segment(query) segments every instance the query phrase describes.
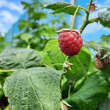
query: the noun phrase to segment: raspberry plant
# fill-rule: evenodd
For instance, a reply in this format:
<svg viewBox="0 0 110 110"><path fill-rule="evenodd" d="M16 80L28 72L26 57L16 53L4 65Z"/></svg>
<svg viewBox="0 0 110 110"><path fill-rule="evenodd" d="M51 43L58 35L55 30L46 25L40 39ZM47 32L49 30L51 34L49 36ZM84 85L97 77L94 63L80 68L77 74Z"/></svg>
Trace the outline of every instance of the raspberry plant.
<svg viewBox="0 0 110 110"><path fill-rule="evenodd" d="M66 27L67 25L67 24L64 19L63 20L64 16L65 15L61 14L60 15L55 17L54 15L54 19L49 19L49 16L47 16L47 12L43 9L43 4L45 3L39 2L35 2L33 1L32 3L24 2L24 1L20 3L24 6L24 10L27 12L25 13L27 17L28 18L24 19L23 18L19 20L19 24L18 27L20 31L20 33L15 36L13 40L16 44L15 46L17 47L21 47L26 48L24 47L29 47L33 49L42 50L45 46L45 45L49 40L50 39L56 36L55 28L56 29L60 29L58 28ZM58 23L61 23L61 25L57 27L54 26ZM46 21L45 23L45 19L49 20L48 21L48 22ZM48 24L49 21L49 26Z"/></svg>
<svg viewBox="0 0 110 110"><path fill-rule="evenodd" d="M109 63L110 55L110 50L109 43L110 37L102 36L102 41L98 42L93 41L84 43L83 42L81 35L86 26L91 23L95 22L99 22L103 25L109 27L109 21L105 19L109 19L110 13L108 13L109 9L107 9L102 15L102 11L97 18L88 19L91 12L96 10L96 5L94 8L93 5L94 4L93 0L90 0L90 2L87 9L80 6L68 4L68 3L59 2L52 4L50 4L44 8L53 9L53 14L62 12L67 13L71 15L74 15L72 24L73 26L74 22L75 16L80 15L82 16L80 12L81 10L85 12L86 15L83 23L79 30L72 29L72 27L69 29L61 29L58 39L49 40L45 47L42 51L38 51L30 48L8 48L1 52L0 55L0 102L2 102L1 99L5 98L6 102L8 98L8 101L5 106L8 106L8 110L10 109L15 110L110 110L110 94L109 96L110 91L109 87L110 83L110 67ZM89 49L91 48L97 51L95 58L92 57L93 55ZM3 110L5 107L0 105ZM27 6L28 8L28 3ZM95 60L95 65L94 63Z"/></svg>

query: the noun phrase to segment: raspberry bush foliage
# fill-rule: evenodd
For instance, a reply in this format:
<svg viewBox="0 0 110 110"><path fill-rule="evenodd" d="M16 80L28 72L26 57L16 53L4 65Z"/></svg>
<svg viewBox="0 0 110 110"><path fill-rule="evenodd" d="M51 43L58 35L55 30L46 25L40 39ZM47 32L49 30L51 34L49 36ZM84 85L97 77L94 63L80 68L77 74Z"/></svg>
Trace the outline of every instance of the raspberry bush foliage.
<svg viewBox="0 0 110 110"><path fill-rule="evenodd" d="M107 9L107 10L99 13L98 16L99 16L100 22L104 27L109 27L110 29L110 16L109 12L110 14L110 9Z"/></svg>
<svg viewBox="0 0 110 110"><path fill-rule="evenodd" d="M87 10L83 7L76 5L69 4L64 2L58 2L51 4L46 5L41 7L47 10L53 10L52 14L56 14L65 13L73 16L72 24L71 24L70 28L63 29L59 30L52 30L54 34L53 39L49 39L45 43L44 48L39 50L37 46L34 41L34 48L31 48L31 46L20 46L9 48L4 49L0 54L0 109L3 110L110 110L110 46L109 48L110 42L110 35L106 35L101 36L101 41L98 42L94 41L85 42L85 39L82 38L82 33L87 25L94 22L100 22L104 26L109 28L109 21L110 11L106 6L107 10L101 13L97 6L93 7L92 5L94 4L93 0L90 0ZM73 29L74 21L77 16L83 16L84 20L79 29ZM98 18L89 18L90 13L97 10L99 10ZM24 32L23 36L27 37L29 44L30 38L30 30L28 34ZM30 5L24 1L25 7L23 8L28 8ZM39 43L43 44L40 38ZM94 49L94 53L91 52L91 49ZM82 11L85 13L84 15L80 12ZM40 26L35 29L41 28ZM37 39L37 33L36 36Z"/></svg>

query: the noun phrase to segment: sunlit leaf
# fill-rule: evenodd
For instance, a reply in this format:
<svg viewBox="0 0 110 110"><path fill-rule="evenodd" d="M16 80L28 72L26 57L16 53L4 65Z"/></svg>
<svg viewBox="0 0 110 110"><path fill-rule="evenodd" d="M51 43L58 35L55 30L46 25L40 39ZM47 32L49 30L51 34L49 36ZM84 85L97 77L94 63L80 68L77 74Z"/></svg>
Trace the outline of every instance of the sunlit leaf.
<svg viewBox="0 0 110 110"><path fill-rule="evenodd" d="M61 97L60 90L60 78L62 73L61 71L57 71L54 69L42 67L37 67L39 68L34 68L23 70L23 69L16 72L6 79L4 86L4 90L5 94L8 98L8 100L12 109L13 110L60 110L60 101Z"/></svg>

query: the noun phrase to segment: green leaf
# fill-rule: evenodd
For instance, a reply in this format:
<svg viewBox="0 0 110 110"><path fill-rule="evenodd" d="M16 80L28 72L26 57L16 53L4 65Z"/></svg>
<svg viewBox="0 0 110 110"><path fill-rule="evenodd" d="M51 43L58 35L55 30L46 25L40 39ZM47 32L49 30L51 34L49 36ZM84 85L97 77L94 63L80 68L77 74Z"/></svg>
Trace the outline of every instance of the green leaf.
<svg viewBox="0 0 110 110"><path fill-rule="evenodd" d="M78 6L80 11L81 10L81 9L85 11L86 9L83 8L77 5L73 5L63 2L58 2L51 4L47 6L46 7L46 8L54 10L53 14L63 12L67 13L71 15L74 15L75 12L76 10ZM78 11L77 15L81 15L81 13L79 12Z"/></svg>
<svg viewBox="0 0 110 110"><path fill-rule="evenodd" d="M109 65L105 65L107 66L103 69L101 71L104 77L108 79L110 82L110 64L107 64Z"/></svg>
<svg viewBox="0 0 110 110"><path fill-rule="evenodd" d="M56 40L50 40L47 44L45 48L41 53L42 59L43 59L42 62L49 66L53 67L54 66L58 68L56 69L62 69L63 65L64 62L66 57L60 50L59 46L58 45L58 41Z"/></svg>
<svg viewBox="0 0 110 110"><path fill-rule="evenodd" d="M110 44L110 35L102 35L101 38L102 41L108 44Z"/></svg>
<svg viewBox="0 0 110 110"><path fill-rule="evenodd" d="M86 44L87 47L90 48L94 49L94 50L98 51L101 47L97 41L87 41Z"/></svg>
<svg viewBox="0 0 110 110"><path fill-rule="evenodd" d="M20 30L24 29L28 24L27 23L25 24L26 23L21 24L23 23L19 24L19 26L18 26Z"/></svg>
<svg viewBox="0 0 110 110"><path fill-rule="evenodd" d="M1 87L0 88L0 99L4 94L2 87ZM1 86L1 84L0 85Z"/></svg>
<svg viewBox="0 0 110 110"><path fill-rule="evenodd" d="M30 3L22 1L21 4L24 5L24 9L28 8L30 5Z"/></svg>
<svg viewBox="0 0 110 110"><path fill-rule="evenodd" d="M41 59L38 53L36 53L38 52L31 49L29 49L19 48L21 49L17 48L8 48L4 50L0 55L0 68L7 69L11 69L16 68L14 69L21 68L27 68L39 66L40 62L40 58Z"/></svg>
<svg viewBox="0 0 110 110"><path fill-rule="evenodd" d="M106 99L108 92L109 87L105 79L99 75L96 75L96 73L94 73L88 77L82 86L77 92L73 94L68 98L68 102L74 105L75 104L78 108L79 106L79 110L96 110L96 109L101 102Z"/></svg>
<svg viewBox="0 0 110 110"><path fill-rule="evenodd" d="M30 21L31 20L35 19L33 20L39 20L45 18L46 18L46 13L42 12L34 12L33 11L32 16L29 17Z"/></svg>
<svg viewBox="0 0 110 110"><path fill-rule="evenodd" d="M1 74L0 72L0 84L3 85L5 80L9 75L10 74L5 72Z"/></svg>
<svg viewBox="0 0 110 110"><path fill-rule="evenodd" d="M98 42L96 41L88 41L86 44L87 47L90 48L91 48L97 51L97 50L102 49L106 49L104 50L109 51L110 50L109 43L108 43L105 41ZM109 42L109 39L108 40Z"/></svg>
<svg viewBox="0 0 110 110"><path fill-rule="evenodd" d="M62 72L63 71L58 71L54 69L50 68L43 67L39 67L37 68L32 68L25 70L22 69L16 72L6 79L4 86L4 91L6 96L7 96L12 109L13 110L60 110L60 101L61 97L60 90L60 79Z"/></svg>
<svg viewBox="0 0 110 110"><path fill-rule="evenodd" d="M31 30L34 31L34 29L38 28L40 25L36 22L37 23L33 22L29 22L31 23L28 23L28 26L33 29Z"/></svg>
<svg viewBox="0 0 110 110"><path fill-rule="evenodd" d="M34 2L31 4L35 7L33 8L37 8L38 6L42 6L42 3L38 2Z"/></svg>
<svg viewBox="0 0 110 110"><path fill-rule="evenodd" d="M26 20L22 19L21 20L20 18L19 23L23 23L24 24L28 23Z"/></svg>
<svg viewBox="0 0 110 110"><path fill-rule="evenodd" d="M105 102L101 103L99 109L97 110L110 110L110 99L106 100Z"/></svg>
<svg viewBox="0 0 110 110"><path fill-rule="evenodd" d="M80 51L79 54L74 56L69 59L69 61L72 65L71 64L71 69L66 72L68 73L65 74L68 79L73 80L71 81L77 80L81 78L87 74L89 67L91 59L91 53L88 49L83 47Z"/></svg>
<svg viewBox="0 0 110 110"><path fill-rule="evenodd" d="M98 51L99 49L104 49L106 51L106 54L104 55L104 59L105 57L110 56L110 46L109 46L110 44L108 42L109 42L109 38L108 38L108 42L106 41L107 39L104 36L102 37L102 41L101 42L97 42L97 41L90 41L86 43L86 46L95 50ZM106 40L105 40L106 39ZM103 41L104 40L104 41Z"/></svg>
<svg viewBox="0 0 110 110"><path fill-rule="evenodd" d="M24 41L28 43L30 39L32 39L33 36L32 35L27 33L22 33L24 34L21 34L20 38Z"/></svg>
<svg viewBox="0 0 110 110"><path fill-rule="evenodd" d="M104 12L99 12L98 15L99 20L101 24L105 27L110 28L110 7L109 9L102 11Z"/></svg>
<svg viewBox="0 0 110 110"><path fill-rule="evenodd" d="M29 23L29 22L23 19L22 19L20 20L19 21L19 25L18 26L20 30L24 29L24 28L28 27Z"/></svg>
<svg viewBox="0 0 110 110"><path fill-rule="evenodd" d="M11 109L9 105L3 110L10 110Z"/></svg>

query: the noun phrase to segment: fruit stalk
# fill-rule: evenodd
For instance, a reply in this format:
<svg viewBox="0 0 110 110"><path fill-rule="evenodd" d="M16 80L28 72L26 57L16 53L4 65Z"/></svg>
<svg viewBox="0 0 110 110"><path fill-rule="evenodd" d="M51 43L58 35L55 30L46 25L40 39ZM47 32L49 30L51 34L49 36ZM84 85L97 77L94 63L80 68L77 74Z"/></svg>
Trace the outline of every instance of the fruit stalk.
<svg viewBox="0 0 110 110"><path fill-rule="evenodd" d="M72 20L71 29L70 27L71 31L73 29L76 16L77 13L79 9L79 5L76 9L76 10L73 17L71 18L73 18Z"/></svg>
<svg viewBox="0 0 110 110"><path fill-rule="evenodd" d="M71 4L74 5L75 5L76 0L70 0ZM73 21L73 15L71 15L71 19L69 20L71 20L71 24L70 28L71 28Z"/></svg>

